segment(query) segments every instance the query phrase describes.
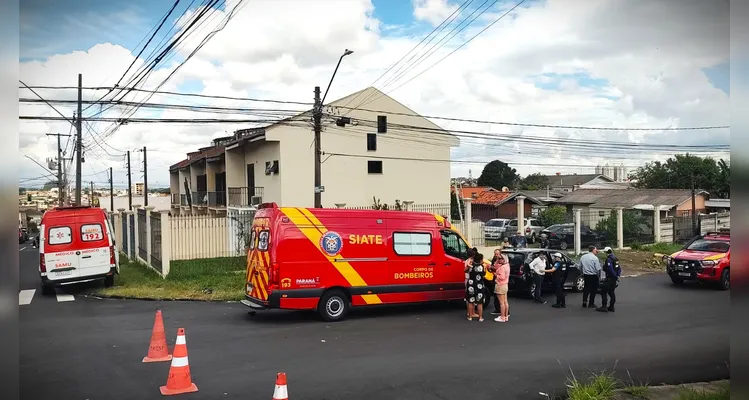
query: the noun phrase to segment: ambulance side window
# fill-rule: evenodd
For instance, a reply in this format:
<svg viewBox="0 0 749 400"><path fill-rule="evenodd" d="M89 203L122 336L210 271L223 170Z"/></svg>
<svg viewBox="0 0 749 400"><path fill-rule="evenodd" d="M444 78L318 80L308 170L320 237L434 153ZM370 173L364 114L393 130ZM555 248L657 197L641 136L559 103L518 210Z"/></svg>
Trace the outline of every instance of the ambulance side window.
<svg viewBox="0 0 749 400"><path fill-rule="evenodd" d="M393 247L396 254L408 256L425 256L431 254L431 248L432 238L430 233L418 232L393 232Z"/></svg>
<svg viewBox="0 0 749 400"><path fill-rule="evenodd" d="M450 231L441 231L442 242L444 250L447 255L461 259L467 259L467 252L468 248L467 245L457 233Z"/></svg>
<svg viewBox="0 0 749 400"><path fill-rule="evenodd" d="M72 242L72 229L67 226L61 226L57 227L53 227L49 229L49 233L47 239L48 244L52 245L63 244L68 244Z"/></svg>

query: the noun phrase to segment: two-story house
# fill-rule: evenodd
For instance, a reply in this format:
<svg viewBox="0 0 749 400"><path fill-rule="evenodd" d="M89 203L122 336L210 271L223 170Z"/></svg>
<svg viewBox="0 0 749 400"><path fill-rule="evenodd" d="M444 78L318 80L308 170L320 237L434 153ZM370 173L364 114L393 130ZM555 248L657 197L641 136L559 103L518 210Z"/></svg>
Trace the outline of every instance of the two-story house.
<svg viewBox="0 0 749 400"><path fill-rule="evenodd" d="M458 138L376 89L371 87L328 104L324 108L321 148L322 203L324 207L346 206L361 207L373 205L373 197L391 205L397 200L418 203L450 203L449 192L444 189L450 182L450 149L460 144ZM312 207L314 203L314 135L311 122L311 110L263 127L238 130L230 137L215 139L211 146L188 154L188 158L169 167L173 209L186 213L217 212L234 208L241 209L263 202L274 202L282 206ZM366 106L355 108L361 99L368 99Z"/></svg>

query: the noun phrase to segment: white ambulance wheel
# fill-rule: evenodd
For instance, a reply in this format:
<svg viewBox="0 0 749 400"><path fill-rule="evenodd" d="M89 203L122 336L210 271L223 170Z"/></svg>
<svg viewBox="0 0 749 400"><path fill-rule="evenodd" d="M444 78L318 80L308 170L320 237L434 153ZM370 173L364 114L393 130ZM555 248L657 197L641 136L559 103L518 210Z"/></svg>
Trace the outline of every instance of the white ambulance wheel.
<svg viewBox="0 0 749 400"><path fill-rule="evenodd" d="M343 291L335 289L326 292L322 295L318 305L318 311L322 318L327 322L335 322L344 319L349 310L350 304L348 297Z"/></svg>

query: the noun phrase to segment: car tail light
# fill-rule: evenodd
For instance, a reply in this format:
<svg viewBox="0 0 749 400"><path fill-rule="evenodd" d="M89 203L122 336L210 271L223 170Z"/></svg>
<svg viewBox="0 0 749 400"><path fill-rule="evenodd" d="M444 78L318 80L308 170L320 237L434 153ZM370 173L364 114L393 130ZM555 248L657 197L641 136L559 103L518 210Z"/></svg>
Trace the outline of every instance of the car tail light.
<svg viewBox="0 0 749 400"><path fill-rule="evenodd" d="M110 246L110 264L112 265L116 265L115 246Z"/></svg>
<svg viewBox="0 0 749 400"><path fill-rule="evenodd" d="M44 254L40 254L40 262L39 264L40 272L46 272L46 267L45 258Z"/></svg>
<svg viewBox="0 0 749 400"><path fill-rule="evenodd" d="M524 269L524 265L520 265L518 272L518 275L523 275Z"/></svg>
<svg viewBox="0 0 749 400"><path fill-rule="evenodd" d="M549 235L551 237L556 237L556 233L551 232Z"/></svg>
<svg viewBox="0 0 749 400"><path fill-rule="evenodd" d="M530 233L531 231L532 230L528 227L526 227L526 233Z"/></svg>
<svg viewBox="0 0 749 400"><path fill-rule="evenodd" d="M273 284L278 285L279 281L279 270L278 263L274 262L275 263L271 263L269 271L269 284Z"/></svg>

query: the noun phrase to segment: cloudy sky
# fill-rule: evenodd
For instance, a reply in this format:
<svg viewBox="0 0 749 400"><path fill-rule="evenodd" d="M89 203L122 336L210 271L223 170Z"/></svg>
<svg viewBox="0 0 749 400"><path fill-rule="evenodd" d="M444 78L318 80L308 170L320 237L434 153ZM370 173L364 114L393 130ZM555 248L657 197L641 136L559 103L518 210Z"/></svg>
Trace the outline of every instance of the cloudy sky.
<svg viewBox="0 0 749 400"><path fill-rule="evenodd" d="M631 169L650 160L667 158L677 150L622 146L609 150L584 143L610 142L689 146L729 144L729 130L645 131L633 129L729 125L728 2L685 0L568 0L526 1L505 17L494 22L520 1L444 0L221 0L141 84L144 89L155 88L169 77L159 90L258 99L311 103L315 84L325 88L343 48L356 50L342 64L328 96L328 101L373 85L422 115L531 124L620 128L631 130L590 130L513 126L432 120L443 128L497 135L498 139L461 138L461 146L452 151L452 176L479 175L484 163L497 158L514 165L522 173L592 173L596 163L624 164ZM21 3L21 81L31 86L75 87L80 72L86 87L113 86L133 64L123 83L147 67L152 51L183 32L206 1L180 1L145 51L135 59L174 1L128 0L61 2L50 0L29 0ZM130 149L135 181L142 175L140 147L148 147L148 175L151 186L168 186L168 166L184 158L185 154L248 124L131 123L120 127L108 121L84 122L84 180L105 185L107 169L112 166L117 187L126 182L123 153ZM248 111L235 115L169 109L139 108L135 118L224 118L245 119L262 114L277 118L306 107L301 105L156 94L148 102L273 110L268 112ZM56 142L45 133L71 133L70 123L53 121L21 121L20 154L44 164L45 159L56 155ZM45 171L27 157L21 157L21 185L44 182ZM83 116L117 118L130 114L127 108L96 104L86 109ZM22 102L20 115L59 117L58 113L43 103ZM75 100L76 90L39 89L35 91L45 99ZM231 21L183 65L196 46L234 10ZM70 119L74 105L54 102L56 109ZM125 101L144 101L149 93L131 91ZM108 92L85 90L84 100L96 100ZM570 139L565 145L539 142L537 138ZM18 89L21 99L39 99L27 89ZM694 147L716 157L728 155L714 149Z"/></svg>

